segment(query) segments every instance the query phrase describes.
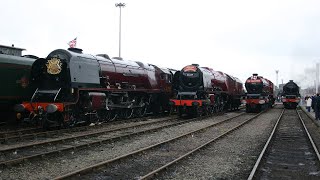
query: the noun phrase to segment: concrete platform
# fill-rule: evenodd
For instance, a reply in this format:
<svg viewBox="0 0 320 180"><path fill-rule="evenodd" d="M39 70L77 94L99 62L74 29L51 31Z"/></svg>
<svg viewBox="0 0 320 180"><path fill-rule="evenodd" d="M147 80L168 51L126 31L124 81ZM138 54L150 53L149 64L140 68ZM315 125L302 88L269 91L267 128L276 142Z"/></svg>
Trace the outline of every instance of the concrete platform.
<svg viewBox="0 0 320 180"><path fill-rule="evenodd" d="M308 110L307 112L306 106L302 105L303 106L300 106L302 110L303 111L307 114L310 119L312 119L315 124L319 127L320 127L320 120L315 120L315 111L314 113L312 108L309 113Z"/></svg>

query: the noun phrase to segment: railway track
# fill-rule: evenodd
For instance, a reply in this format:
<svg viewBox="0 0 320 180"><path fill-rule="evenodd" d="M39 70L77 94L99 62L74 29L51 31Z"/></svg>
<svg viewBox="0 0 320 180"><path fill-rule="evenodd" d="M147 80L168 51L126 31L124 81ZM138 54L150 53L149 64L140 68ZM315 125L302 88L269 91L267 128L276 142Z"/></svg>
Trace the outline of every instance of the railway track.
<svg viewBox="0 0 320 180"><path fill-rule="evenodd" d="M16 130L5 130L1 132L0 133L0 143L5 142L12 137L23 138L21 137L25 135L26 134L31 134L42 131L44 130L41 128L37 128L32 127L28 128L24 128Z"/></svg>
<svg viewBox="0 0 320 180"><path fill-rule="evenodd" d="M253 168L247 180L256 179L320 179L320 156L317 148L314 143L312 138L309 133L302 118L297 110L283 110L283 111L276 124L271 134Z"/></svg>
<svg viewBox="0 0 320 180"><path fill-rule="evenodd" d="M133 119L119 121L116 121L105 123L98 124L93 126L83 126L71 128L63 129L49 130L45 130L42 128L36 128L34 127L15 130L5 131L0 133L0 143L8 143L12 141L31 140L31 139L44 138L56 135L60 135L65 133L80 132L89 130L94 129L104 128L106 127L115 125L128 123L137 121L137 118ZM151 120L147 117L143 117L141 121L143 121L148 119Z"/></svg>
<svg viewBox="0 0 320 180"><path fill-rule="evenodd" d="M78 179L78 178L85 179L95 179L99 178L106 179L147 179L152 177L181 160L200 150L210 144L213 143L254 119L262 114L263 112L256 115L243 113L242 119L238 116L229 118L183 134L172 138L131 152L87 167L85 168L56 177L55 179L67 179L71 178ZM220 132L222 129L226 131Z"/></svg>
<svg viewBox="0 0 320 180"><path fill-rule="evenodd" d="M163 119L151 121L143 121L136 123L132 125L124 126L116 128L108 129L104 129L101 131L94 132L68 137L40 142L30 143L29 144L0 149L0 166L5 166L10 165L21 162L27 160L45 156L52 155L66 151L85 148L104 143L111 142L121 139L130 137L142 134L149 132L157 131L162 129L187 123L197 119L182 120L178 120L178 118L170 118L168 119Z"/></svg>

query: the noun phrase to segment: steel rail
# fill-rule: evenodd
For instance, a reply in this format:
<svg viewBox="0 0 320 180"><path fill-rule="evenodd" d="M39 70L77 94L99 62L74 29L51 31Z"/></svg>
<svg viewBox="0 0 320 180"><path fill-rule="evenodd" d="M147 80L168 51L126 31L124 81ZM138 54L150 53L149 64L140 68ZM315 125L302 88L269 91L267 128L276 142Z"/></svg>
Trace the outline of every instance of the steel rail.
<svg viewBox="0 0 320 180"><path fill-rule="evenodd" d="M130 120L118 122L111 123L103 123L96 126L83 126L79 127L71 128L56 130L47 131L37 132L26 134L14 136L3 135L3 136L4 137L0 138L0 142L6 142L13 139L21 139L34 138L42 136L46 136L60 134L65 133L78 132L90 129L97 128L103 128L107 126L120 124L128 122L133 122L131 121L135 119L130 119ZM176 117L175 117L171 118L170 118L167 120L176 119ZM10 132L13 133L14 133L14 131ZM19 132L19 131L20 130L16 131Z"/></svg>
<svg viewBox="0 0 320 180"><path fill-rule="evenodd" d="M102 129L101 131L82 134L70 137L62 138L53 140L49 140L40 142L32 143L26 145L11 147L3 149L0 149L0 153L6 152L9 151L15 151L21 149L37 146L41 145L58 143L63 141L77 139L90 136L96 136L112 132L117 131L133 128L134 128L147 125L159 123L166 121L173 120L171 119L165 119L167 120L162 120L150 121L144 122L140 124L135 124L124 127L121 127L109 129Z"/></svg>
<svg viewBox="0 0 320 180"><path fill-rule="evenodd" d="M37 130L39 130L39 128L36 128L32 127L34 128L27 128L16 130L5 130L1 132L0 131L0 136L3 137L8 136L8 134L17 134L21 133L26 132Z"/></svg>
<svg viewBox="0 0 320 180"><path fill-rule="evenodd" d="M320 155L318 149L313 140L313 139L310 134L306 126L305 127L305 123L304 123L302 118L298 111L296 111L303 126L306 133L313 148L314 152L315 152L319 162L320 162Z"/></svg>
<svg viewBox="0 0 320 180"><path fill-rule="evenodd" d="M254 119L261 115L261 114L265 112L266 111L263 111L253 117L250 118L240 124L225 132L217 137L210 140L200 146L199 146L191 151L188 152L174 160L168 163L153 171L141 177L139 177L139 180L142 180L149 179L156 175L162 171L168 168L179 161L185 158L202 149L212 143L213 143L229 134L246 124L250 122Z"/></svg>
<svg viewBox="0 0 320 180"><path fill-rule="evenodd" d="M200 132L206 129L211 128L218 125L233 119L247 113L242 113L240 114L226 119L209 125L205 127L199 128L195 130L188 132L173 138L151 145L129 153L116 157L112 159L101 162L94 165L89 166L85 168L80 169L73 172L68 173L57 177L53 179L64 179L69 178L82 174L84 174L95 169L125 158L136 155L145 151L150 150L157 147L162 145L166 143L172 142L174 141L190 135L191 134L198 132ZM258 117L262 112L253 117L253 118Z"/></svg>
<svg viewBox="0 0 320 180"><path fill-rule="evenodd" d="M57 153L61 153L61 152L70 150L82 148L86 147L90 147L91 145L100 144L110 141L113 141L119 139L128 137L132 137L132 136L154 131L165 128L182 124L193 121L197 118L194 118L186 121L182 121L154 128L140 131L133 133L131 133L114 137L110 138L102 139L95 141L88 142L84 144L76 145L72 145L69 147L59 149L47 152L30 155L19 158L2 161L0 162L0 166L5 166L11 164L17 163L22 161L38 157L42 157L47 155L51 155ZM160 120L156 122L155 123L155 124L159 122L165 122ZM235 116L236 117L237 117L243 114L245 113L243 113ZM153 124L151 123L147 123L146 125ZM135 126L134 128L138 127L139 126Z"/></svg>
<svg viewBox="0 0 320 180"><path fill-rule="evenodd" d="M177 122L170 124L154 128L140 131L123 135L98 140L89 142L83 144L77 145L69 145L69 147L62 148L55 150L50 151L42 153L39 153L22 157L20 158L12 159L0 162L0 166L4 166L11 165L15 163L21 162L26 160L38 157L41 157L55 154L56 153L60 153L65 151L77 149L84 148L92 146L96 144L100 144L111 141L114 141L118 139L126 138L141 134L148 133L146 132L151 132L162 129L167 128L173 126L179 125L185 123L189 122L187 121L179 121L181 122Z"/></svg>
<svg viewBox="0 0 320 180"><path fill-rule="evenodd" d="M272 133L271 133L269 138L259 156L259 157L256 162L248 178L248 180L252 180L257 172L257 171L259 167L263 157L265 154L266 150L270 144L270 142L274 136L275 132L279 125L279 122L282 117L283 113L282 113L274 127ZM320 155L318 150L304 122L300 114L296 108L296 112L299 118L300 122L303 127L304 131L305 132L312 147L317 157L318 162L320 162ZM284 110L283 111L284 113Z"/></svg>
<svg viewBox="0 0 320 180"><path fill-rule="evenodd" d="M106 142L128 137L132 137L132 136L154 131L169 127L187 123L195 120L197 118L192 118L194 119L188 119L190 120L176 122L166 125L149 129L136 132L122 135L109 138L100 139L100 140L93 141L78 145L72 145L68 147L50 151L49 152L39 153L22 157L3 161L0 162L0 166L5 166L11 164L9 165L16 163L26 160L38 157L42 157L47 155L51 155L56 153L60 153L64 151L72 150L82 148L89 147L92 145L105 143ZM114 130L108 132L123 130L126 129L135 128L144 125L157 124L155 123L164 122L168 120L168 119L164 120L153 121L154 123L151 122L138 125L130 127L131 128L126 127L126 128L121 128ZM240 116L242 114L240 114L236 116Z"/></svg>
<svg viewBox="0 0 320 180"><path fill-rule="evenodd" d="M248 180L252 180L254 176L254 174L255 174L262 159L262 158L264 155L266 151L266 150L270 143L272 138L273 138L274 135L280 121L283 116L285 109L283 109L282 112L279 117L271 133L270 134L268 139L257 160L248 178Z"/></svg>

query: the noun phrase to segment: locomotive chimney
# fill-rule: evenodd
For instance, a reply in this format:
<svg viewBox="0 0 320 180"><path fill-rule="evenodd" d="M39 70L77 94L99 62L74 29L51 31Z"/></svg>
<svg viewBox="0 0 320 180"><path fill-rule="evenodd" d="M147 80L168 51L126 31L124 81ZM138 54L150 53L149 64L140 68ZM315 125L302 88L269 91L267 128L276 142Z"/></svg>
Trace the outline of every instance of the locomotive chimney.
<svg viewBox="0 0 320 180"><path fill-rule="evenodd" d="M258 74L256 73L254 73L253 76L258 76Z"/></svg>
<svg viewBox="0 0 320 180"><path fill-rule="evenodd" d="M199 67L199 64L191 64L194 66Z"/></svg>
<svg viewBox="0 0 320 180"><path fill-rule="evenodd" d="M289 80L289 82L293 82L293 80Z"/></svg>

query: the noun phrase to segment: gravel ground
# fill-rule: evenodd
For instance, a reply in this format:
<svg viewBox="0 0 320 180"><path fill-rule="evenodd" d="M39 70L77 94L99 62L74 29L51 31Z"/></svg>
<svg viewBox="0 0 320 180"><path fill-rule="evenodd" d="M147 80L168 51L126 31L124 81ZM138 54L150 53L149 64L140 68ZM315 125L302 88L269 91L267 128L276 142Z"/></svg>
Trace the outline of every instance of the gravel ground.
<svg viewBox="0 0 320 180"><path fill-rule="evenodd" d="M139 136L129 139L125 139L111 143L105 144L95 147L88 149L71 151L58 156L46 157L39 161L29 161L18 165L13 167L5 168L0 172L0 179L51 179L59 175L88 166L88 164L92 164L109 159L113 158L120 155L127 153L145 146L153 144L183 133L205 126L211 123L220 121L228 117L234 116L240 112L232 112L222 116L214 117L204 120L200 121L196 121L185 124L179 126L167 128L157 132L145 135Z"/></svg>
<svg viewBox="0 0 320 180"><path fill-rule="evenodd" d="M128 129L115 131L105 134L94 136L90 136L86 137L78 138L75 140L66 140L62 142L52 144L48 144L39 146L33 146L19 150L14 153L12 152L14 151L4 153L0 153L0 161L3 161L9 159L18 158L35 153L36 154L50 151L62 149L69 146L75 146L88 143L91 142L104 139L107 139L133 133L158 127L170 124L173 122L169 121L164 121L166 122L155 123Z"/></svg>
<svg viewBox="0 0 320 180"><path fill-rule="evenodd" d="M142 124L159 121L160 120L164 120L169 118L167 117L162 117L164 118L152 119L148 119L145 121L140 121L136 122L132 121L133 122L119 123L120 124L116 123L115 124L111 123L108 126L107 124L97 125L96 128L93 128L93 127L87 130L71 132L69 133L65 133L50 135L47 137L40 137L33 139L29 139L17 141L11 141L1 145L0 148L0 150L4 149L11 148L23 145L27 145L36 142L42 142L50 140L56 140L67 137L72 137L85 134L113 129L122 127L126 127L134 125ZM169 121L166 122L170 122L170 119Z"/></svg>
<svg viewBox="0 0 320 180"><path fill-rule="evenodd" d="M218 125L192 134L171 142L162 145L156 148L152 149L133 157L127 158L125 160L121 160L121 162L113 163L105 168L101 168L100 173L95 172L87 176L81 176L81 179L97 179L103 177L107 177L113 179L131 179L134 177L140 177L160 167L165 164L170 162L175 159L196 148L214 138L217 137L228 130L240 124L250 118L254 116L248 114L223 123Z"/></svg>
<svg viewBox="0 0 320 180"><path fill-rule="evenodd" d="M236 131L230 134L225 138L209 146L205 149L183 161L160 175L157 179L200 179L245 179L247 178L269 135L277 119L280 114L281 110L274 108L267 113L262 115L257 119L253 121Z"/></svg>

